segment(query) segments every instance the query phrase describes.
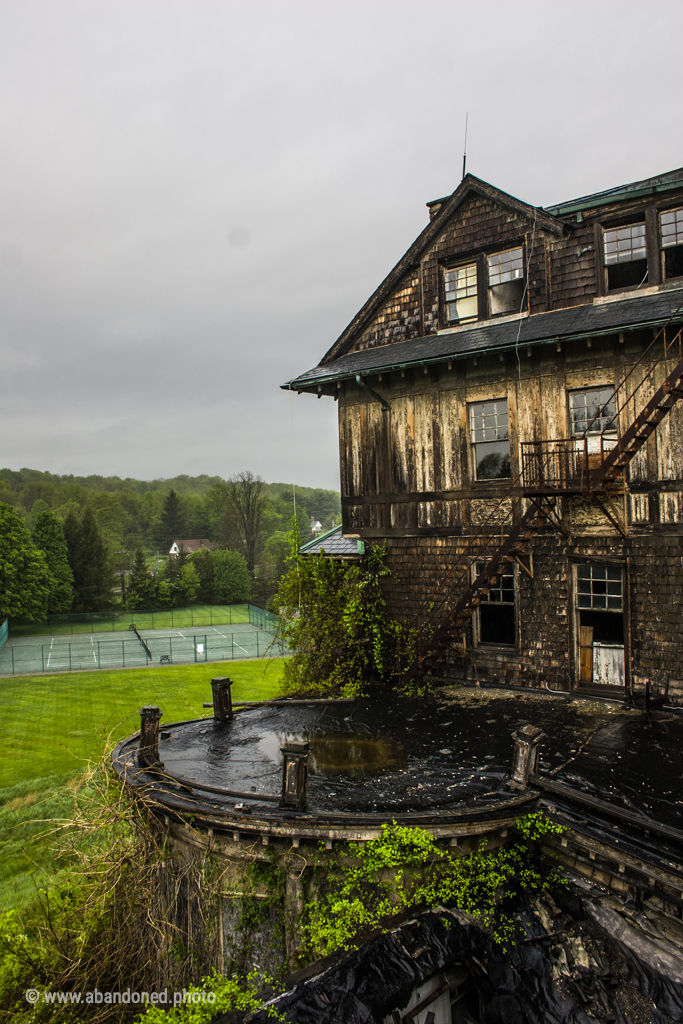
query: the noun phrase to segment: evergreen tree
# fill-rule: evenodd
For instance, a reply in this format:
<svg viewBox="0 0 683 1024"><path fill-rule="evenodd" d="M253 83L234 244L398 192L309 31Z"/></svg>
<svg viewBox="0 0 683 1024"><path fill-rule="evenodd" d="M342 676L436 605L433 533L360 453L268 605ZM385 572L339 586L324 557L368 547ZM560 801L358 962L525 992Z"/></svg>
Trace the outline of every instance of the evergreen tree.
<svg viewBox="0 0 683 1024"><path fill-rule="evenodd" d="M204 548L197 552L191 556L191 561L198 575L199 581L197 597L198 602L202 604L216 604L214 592L214 581L215 553Z"/></svg>
<svg viewBox="0 0 683 1024"><path fill-rule="evenodd" d="M12 506L0 502L0 622L7 616L23 616L32 617L45 614L48 601L54 582L44 553L35 548L25 525Z"/></svg>
<svg viewBox="0 0 683 1024"><path fill-rule="evenodd" d="M149 609L154 608L156 601L156 591L155 580L152 573L148 571L144 551L139 546L135 554L133 569L128 584L126 606L130 609Z"/></svg>
<svg viewBox="0 0 683 1024"><path fill-rule="evenodd" d="M175 491L171 490L164 500L161 521L161 530L160 541L167 551L173 541L182 539L185 533L186 519L182 503Z"/></svg>
<svg viewBox="0 0 683 1024"><path fill-rule="evenodd" d="M36 516L32 533L33 544L45 554L47 563L54 580L54 585L48 598L47 611L51 614L66 613L70 611L73 601L73 587L74 577L68 561L68 551L62 524L50 510L41 510Z"/></svg>
<svg viewBox="0 0 683 1024"><path fill-rule="evenodd" d="M104 611L111 607L113 576L109 553L96 522L92 509L87 505L80 521L72 511L64 521L64 533L67 545L69 562L74 578L74 595L73 610L77 612Z"/></svg>

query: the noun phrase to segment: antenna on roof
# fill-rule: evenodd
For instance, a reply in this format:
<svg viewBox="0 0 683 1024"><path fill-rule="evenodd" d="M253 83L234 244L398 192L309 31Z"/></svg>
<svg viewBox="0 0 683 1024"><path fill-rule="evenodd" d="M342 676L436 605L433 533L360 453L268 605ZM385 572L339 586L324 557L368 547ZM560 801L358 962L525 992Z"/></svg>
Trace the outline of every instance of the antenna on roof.
<svg viewBox="0 0 683 1024"><path fill-rule="evenodd" d="M468 117L468 112L466 112L465 134L464 139L463 165L462 174L462 178L464 179L466 171L466 149L467 139Z"/></svg>

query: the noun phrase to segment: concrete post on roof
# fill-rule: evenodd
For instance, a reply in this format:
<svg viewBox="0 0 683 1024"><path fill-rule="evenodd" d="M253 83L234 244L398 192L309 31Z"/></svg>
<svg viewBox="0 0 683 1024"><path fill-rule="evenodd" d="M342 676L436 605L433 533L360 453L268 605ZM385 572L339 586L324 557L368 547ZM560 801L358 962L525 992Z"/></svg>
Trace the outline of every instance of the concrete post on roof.
<svg viewBox="0 0 683 1024"><path fill-rule="evenodd" d="M541 740L545 735L539 727L528 724L512 733L514 744L512 776L508 784L509 788L520 790L525 790L528 786L530 776L536 772L538 759L539 745Z"/></svg>
<svg viewBox="0 0 683 1024"><path fill-rule="evenodd" d="M306 805L308 770L309 744L305 742L288 742L281 749L283 760L282 793L280 807L302 811Z"/></svg>
<svg viewBox="0 0 683 1024"><path fill-rule="evenodd" d="M145 705L140 710L141 721L140 730L140 737L138 757L138 764L143 768L161 770L164 766L159 757L158 743L159 739L159 723L163 713L159 706Z"/></svg>
<svg viewBox="0 0 683 1024"><path fill-rule="evenodd" d="M233 719L233 711L231 693L232 680L227 677L215 677L211 681L213 701L214 721L221 722L229 721Z"/></svg>

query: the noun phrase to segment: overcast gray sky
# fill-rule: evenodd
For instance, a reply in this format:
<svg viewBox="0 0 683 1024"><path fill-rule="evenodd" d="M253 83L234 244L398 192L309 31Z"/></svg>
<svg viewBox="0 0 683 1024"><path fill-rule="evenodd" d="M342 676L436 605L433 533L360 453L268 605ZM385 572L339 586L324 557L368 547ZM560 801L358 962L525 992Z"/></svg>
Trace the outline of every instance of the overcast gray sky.
<svg viewBox="0 0 683 1024"><path fill-rule="evenodd" d="M683 9L681 0L465 3L460 0L330 2L294 0L0 0L0 466L150 478L180 473L229 475L247 468L269 480L291 479L290 408L279 384L316 363L427 221L426 201L452 192L460 179L465 111L469 111L468 170L526 201L544 206L683 165L680 68ZM336 405L329 399L293 397L296 478L300 484L338 488Z"/></svg>

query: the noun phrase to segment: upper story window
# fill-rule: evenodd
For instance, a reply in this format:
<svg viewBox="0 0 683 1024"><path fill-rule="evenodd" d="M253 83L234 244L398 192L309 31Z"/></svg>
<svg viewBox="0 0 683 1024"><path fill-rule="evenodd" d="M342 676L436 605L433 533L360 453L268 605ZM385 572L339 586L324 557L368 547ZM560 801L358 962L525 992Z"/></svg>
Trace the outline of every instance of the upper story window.
<svg viewBox="0 0 683 1024"><path fill-rule="evenodd" d="M471 404L470 409L470 430L474 456L475 478L479 480L510 478L510 455L507 399L495 401Z"/></svg>
<svg viewBox="0 0 683 1024"><path fill-rule="evenodd" d="M523 248L520 246L488 257L487 262L488 277L489 311L491 316L521 311L524 294L524 269Z"/></svg>
<svg viewBox="0 0 683 1024"><path fill-rule="evenodd" d="M569 393L569 405L571 429L572 436L577 437L586 434L601 434L605 432L611 433L616 432L616 405L613 387L603 389L592 389L584 391Z"/></svg>
<svg viewBox="0 0 683 1024"><path fill-rule="evenodd" d="M457 323L477 319L478 313L477 284L477 262L447 270L444 277L447 317L448 323Z"/></svg>
<svg viewBox="0 0 683 1024"><path fill-rule="evenodd" d="M683 276L683 208L678 208L660 213L660 231L662 251L662 261L663 279L668 279Z"/></svg>
<svg viewBox="0 0 683 1024"><path fill-rule="evenodd" d="M647 283L648 274L645 227L645 223L635 223L604 230L604 260L606 271L608 291L636 287Z"/></svg>

